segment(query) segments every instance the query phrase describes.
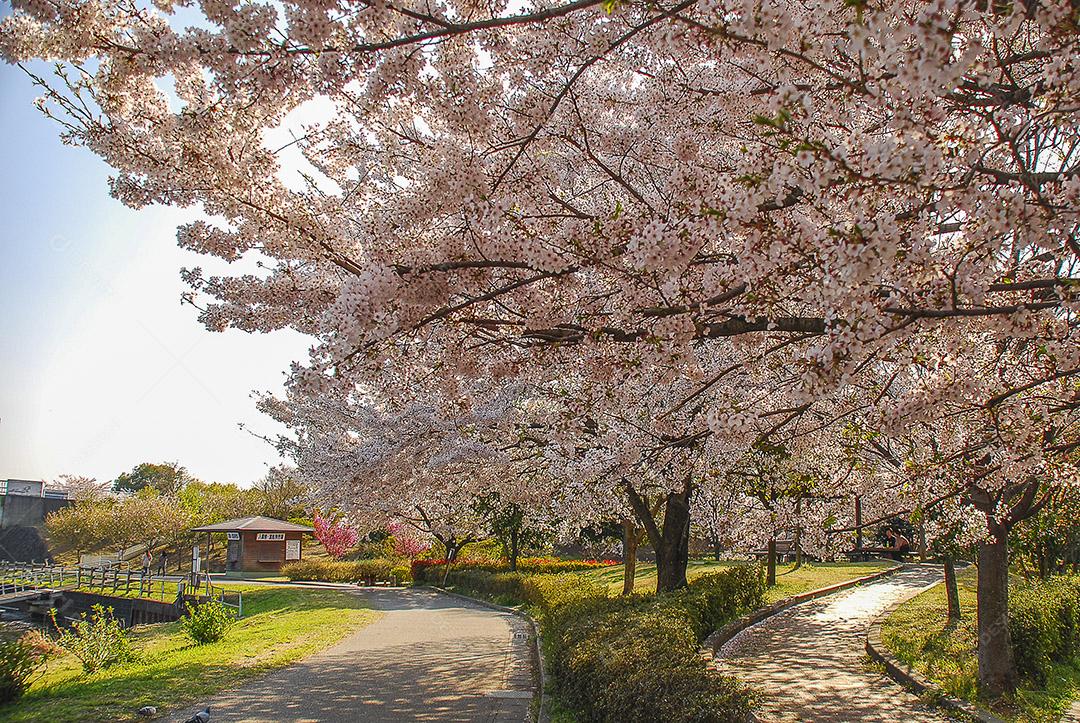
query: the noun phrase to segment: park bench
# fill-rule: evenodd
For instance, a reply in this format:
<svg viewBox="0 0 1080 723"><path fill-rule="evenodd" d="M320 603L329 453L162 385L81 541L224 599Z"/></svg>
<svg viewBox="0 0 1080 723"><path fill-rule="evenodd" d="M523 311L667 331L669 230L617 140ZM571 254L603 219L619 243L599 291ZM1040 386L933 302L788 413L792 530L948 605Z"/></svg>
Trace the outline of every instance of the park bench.
<svg viewBox="0 0 1080 723"><path fill-rule="evenodd" d="M775 550L778 561L782 561L794 559L795 555L794 540L777 539L775 545ZM767 559L768 553L768 548L762 548L751 551L757 561Z"/></svg>

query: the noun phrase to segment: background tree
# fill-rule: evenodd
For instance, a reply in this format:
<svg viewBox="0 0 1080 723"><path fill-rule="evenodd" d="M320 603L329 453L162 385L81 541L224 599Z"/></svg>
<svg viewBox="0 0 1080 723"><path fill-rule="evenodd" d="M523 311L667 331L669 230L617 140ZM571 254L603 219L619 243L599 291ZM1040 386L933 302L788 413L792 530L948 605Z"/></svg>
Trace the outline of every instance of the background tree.
<svg viewBox="0 0 1080 723"><path fill-rule="evenodd" d="M79 502L90 501L99 501L108 496L109 488L109 482L98 482L96 478L84 476L64 474L60 476L50 484L50 487L65 491L69 498Z"/></svg>
<svg viewBox="0 0 1080 723"><path fill-rule="evenodd" d="M1025 576L1046 579L1052 575L1080 572L1080 496L1072 488L1064 487L1053 491L1047 504L1035 515L1019 523L1010 538L1013 556Z"/></svg>
<svg viewBox="0 0 1080 723"><path fill-rule="evenodd" d="M123 493L134 493L148 487L154 489L163 495L174 496L193 479L186 469L177 463L140 463L129 472L123 473L116 478L112 484L113 491Z"/></svg>
<svg viewBox="0 0 1080 723"><path fill-rule="evenodd" d="M544 516L544 510L538 502L529 503L508 499L506 494L495 490L479 498L476 503L478 513L486 520L489 532L499 543L503 554L508 561L510 571L516 571L518 559L523 549L541 545L550 539L553 531Z"/></svg>
<svg viewBox="0 0 1080 723"><path fill-rule="evenodd" d="M100 550L106 543L106 517L110 504L99 501L84 500L51 513L45 517L44 524L50 541L61 549L74 551L77 557L82 553Z"/></svg>

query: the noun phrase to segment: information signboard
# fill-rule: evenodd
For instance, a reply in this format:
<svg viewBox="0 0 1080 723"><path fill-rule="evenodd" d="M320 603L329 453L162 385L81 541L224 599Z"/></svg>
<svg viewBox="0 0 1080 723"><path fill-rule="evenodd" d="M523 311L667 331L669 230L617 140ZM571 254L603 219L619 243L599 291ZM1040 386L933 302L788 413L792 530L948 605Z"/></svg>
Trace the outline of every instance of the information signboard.
<svg viewBox="0 0 1080 723"><path fill-rule="evenodd" d="M286 540L285 560L300 560L301 545L300 540L294 539L292 540Z"/></svg>

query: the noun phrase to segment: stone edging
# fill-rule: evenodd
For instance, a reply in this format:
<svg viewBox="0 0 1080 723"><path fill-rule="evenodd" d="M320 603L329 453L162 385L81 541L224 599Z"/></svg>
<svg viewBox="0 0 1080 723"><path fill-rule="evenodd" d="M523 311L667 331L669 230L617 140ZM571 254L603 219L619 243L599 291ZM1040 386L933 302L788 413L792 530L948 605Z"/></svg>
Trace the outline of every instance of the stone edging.
<svg viewBox="0 0 1080 723"><path fill-rule="evenodd" d="M744 630L770 617L801 603L853 587L864 583L872 582L895 573L906 567L903 563L879 572L785 598L768 606L759 609L739 619L712 633L703 641L701 651L707 659L712 659L717 655L721 647Z"/></svg>
<svg viewBox="0 0 1080 723"><path fill-rule="evenodd" d="M919 693L931 693L938 705L982 723L1005 723L1002 720L963 700L947 695L933 682L914 669L906 665L891 655L885 647L881 638L881 626L897 608L917 595L943 583L939 582L922 589L906 599L896 601L872 622L866 633L865 648L868 655L875 661L883 665L888 675L901 685L914 689Z"/></svg>
<svg viewBox="0 0 1080 723"><path fill-rule="evenodd" d="M541 642L539 626L533 617L522 610L502 605L430 585L421 586L445 595L483 606L498 611L515 615L529 623L533 633L539 680L538 694L539 698L536 723L548 723L549 719L545 704L545 689L546 685L545 670L545 664Z"/></svg>

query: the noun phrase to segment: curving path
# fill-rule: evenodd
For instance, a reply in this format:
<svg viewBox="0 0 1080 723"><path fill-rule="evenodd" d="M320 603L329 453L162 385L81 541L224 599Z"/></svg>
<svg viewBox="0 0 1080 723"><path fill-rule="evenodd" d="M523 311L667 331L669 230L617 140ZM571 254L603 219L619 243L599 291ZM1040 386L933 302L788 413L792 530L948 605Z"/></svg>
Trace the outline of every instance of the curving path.
<svg viewBox="0 0 1080 723"><path fill-rule="evenodd" d="M716 659L717 668L755 686L763 696L758 718L768 722L813 721L817 723L848 721L924 721L941 722L954 720L895 683L891 678L868 667L865 651L865 634L872 621L894 603L913 596L942 579L939 567L912 565L888 577L838 593L796 605L743 631L720 649Z"/></svg>
<svg viewBox="0 0 1080 723"><path fill-rule="evenodd" d="M219 694L211 700L212 723L342 721L373 723L402 723L409 721L520 723L530 719L530 704L536 687L528 624L520 618L424 589L351 588L384 615L332 647L288 667ZM182 720L197 709L184 710Z"/></svg>

